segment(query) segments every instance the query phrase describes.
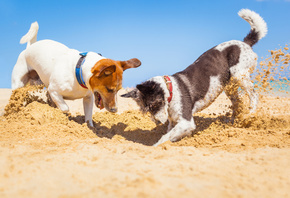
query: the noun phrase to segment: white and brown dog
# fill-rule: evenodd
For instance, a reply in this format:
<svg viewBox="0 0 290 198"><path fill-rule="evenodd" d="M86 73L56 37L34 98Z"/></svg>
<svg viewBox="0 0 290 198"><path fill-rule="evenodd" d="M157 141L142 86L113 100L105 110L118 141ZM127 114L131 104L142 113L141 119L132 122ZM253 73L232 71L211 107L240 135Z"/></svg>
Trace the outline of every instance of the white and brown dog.
<svg viewBox="0 0 290 198"><path fill-rule="evenodd" d="M245 38L243 42L236 40L225 42L214 47L203 54L192 64L184 70L169 76L160 76L154 77L145 82L137 85L135 89L121 96L126 97L130 97L135 99L143 112L150 112L154 120L164 123L168 120L169 122L167 133L154 145L156 146L169 140L174 142L186 136L191 135L192 131L196 128L192 114L193 114L209 106L219 95L224 90L235 107L240 100L236 90L232 91L225 88L230 82L242 87L248 93L250 100L250 112L255 112L258 101L258 96L254 89L253 84L250 79L250 74L252 70L257 64L257 56L253 51L251 47L267 34L267 26L264 20L256 13L247 9L243 9L237 14L251 24L251 30Z"/></svg>
<svg viewBox="0 0 290 198"><path fill-rule="evenodd" d="M92 117L94 98L97 107L101 108L105 107L109 112L117 112L117 92L121 89L122 85L123 71L130 68L135 68L140 66L141 62L135 58L125 61L117 61L106 58L97 53L91 52L85 53L81 53L75 49L71 49L58 42L50 40L45 40L37 41L38 23L34 21L31 25L29 32L21 38L20 43L27 43L27 48L21 52L12 73L12 89L16 89L25 86L31 79L44 84L47 89L50 96L54 103L64 112L68 112L69 108L64 99L74 100L75 99L83 98L83 103L85 116L85 120L91 126L93 126Z"/></svg>

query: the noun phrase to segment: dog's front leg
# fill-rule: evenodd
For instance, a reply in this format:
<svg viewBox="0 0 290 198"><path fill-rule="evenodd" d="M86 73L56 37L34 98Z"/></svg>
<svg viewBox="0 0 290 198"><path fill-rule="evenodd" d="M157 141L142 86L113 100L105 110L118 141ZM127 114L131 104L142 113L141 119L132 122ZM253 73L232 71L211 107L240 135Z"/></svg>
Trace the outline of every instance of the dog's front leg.
<svg viewBox="0 0 290 198"><path fill-rule="evenodd" d="M85 122L89 122L88 123L90 127L93 127L92 116L93 109L94 99L93 94L90 94L90 95L83 98L83 103L85 118Z"/></svg>
<svg viewBox="0 0 290 198"><path fill-rule="evenodd" d="M169 132L174 126L174 122L170 119L168 119L168 123L167 132Z"/></svg>
<svg viewBox="0 0 290 198"><path fill-rule="evenodd" d="M167 134L163 135L159 141L155 144L152 146L158 146L158 145L163 143L169 140L172 142L173 142L177 141L186 136L190 135L192 131L196 128L193 118L190 121L183 119L176 124Z"/></svg>
<svg viewBox="0 0 290 198"><path fill-rule="evenodd" d="M51 91L48 87L48 91L50 95L50 96L53 101L61 111L65 112L65 113L69 111L69 107L68 106L65 102L62 95L61 96L58 92L54 91Z"/></svg>

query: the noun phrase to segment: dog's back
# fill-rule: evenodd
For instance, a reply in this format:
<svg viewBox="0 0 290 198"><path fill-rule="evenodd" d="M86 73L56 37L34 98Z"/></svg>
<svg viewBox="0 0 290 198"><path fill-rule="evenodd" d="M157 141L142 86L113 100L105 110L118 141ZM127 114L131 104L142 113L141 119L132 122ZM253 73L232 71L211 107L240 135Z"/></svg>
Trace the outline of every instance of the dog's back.
<svg viewBox="0 0 290 198"><path fill-rule="evenodd" d="M17 62L14 67L12 74L12 89L16 89L25 85L30 79L28 74L33 71L37 71L36 72L42 81L47 87L49 83L49 78L56 68L54 67L58 67L59 71L63 68L67 66L67 64L61 64L61 62L67 62L69 56L71 59L71 53L77 54L74 56L77 57L79 51L70 49L64 45L58 42L50 40L42 40L33 43L29 42L26 49L19 55ZM77 60L73 60L71 61L77 62Z"/></svg>
<svg viewBox="0 0 290 198"><path fill-rule="evenodd" d="M25 59L28 65L31 69L36 71L42 80L46 87L48 86L49 80L53 72L57 69L59 72L65 69L70 72L70 68L63 68L71 65L66 64L70 58L75 58L75 60L72 60L72 68L74 67L73 63L77 62L78 54L80 52L76 51L70 49L64 45L58 42L50 40L42 40L35 43L26 49L25 54ZM75 56L71 56L71 52L75 54Z"/></svg>

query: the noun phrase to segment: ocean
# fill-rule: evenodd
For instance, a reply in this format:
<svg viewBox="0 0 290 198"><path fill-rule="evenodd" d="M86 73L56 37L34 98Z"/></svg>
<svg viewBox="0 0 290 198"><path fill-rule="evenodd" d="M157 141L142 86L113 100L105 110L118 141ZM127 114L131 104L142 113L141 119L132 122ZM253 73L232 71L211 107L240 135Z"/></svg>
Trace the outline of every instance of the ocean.
<svg viewBox="0 0 290 198"><path fill-rule="evenodd" d="M254 82L255 85L259 85L256 88L256 90L260 92L260 94L266 95L277 96L286 97L290 97L290 79L283 79L279 80L270 80L269 83L266 88L261 88L263 87L261 83L257 82Z"/></svg>

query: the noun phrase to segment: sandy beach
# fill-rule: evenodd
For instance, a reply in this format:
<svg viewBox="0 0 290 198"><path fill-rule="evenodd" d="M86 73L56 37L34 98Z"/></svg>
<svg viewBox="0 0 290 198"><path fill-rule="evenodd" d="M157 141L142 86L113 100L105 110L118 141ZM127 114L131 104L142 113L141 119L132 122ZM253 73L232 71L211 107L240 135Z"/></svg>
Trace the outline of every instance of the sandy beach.
<svg viewBox="0 0 290 198"><path fill-rule="evenodd" d="M23 101L19 95L9 100L11 93L11 89L0 89L0 182L0 197L177 197L290 197L290 98L265 96L261 97L258 110L255 116L247 117L238 122L229 122L230 102L227 97L223 94L208 108L194 116L197 127L196 131L191 136L174 143L167 142L157 147L151 147L166 131L166 126L154 124L148 116L139 112L136 103L130 99L119 98L119 114L114 114L95 108L93 118L95 128L90 128L84 123L84 119L81 100L69 101L71 114L63 114L60 110L35 101L16 110L16 101ZM122 89L119 95L127 91ZM7 108L14 111L7 113Z"/></svg>

